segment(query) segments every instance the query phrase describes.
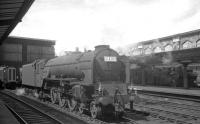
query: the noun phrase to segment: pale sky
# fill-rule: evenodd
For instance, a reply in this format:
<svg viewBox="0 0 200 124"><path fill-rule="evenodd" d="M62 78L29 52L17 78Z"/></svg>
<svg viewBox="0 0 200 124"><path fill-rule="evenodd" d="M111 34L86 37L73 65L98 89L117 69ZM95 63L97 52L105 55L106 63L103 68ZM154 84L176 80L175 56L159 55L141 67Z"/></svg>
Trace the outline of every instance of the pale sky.
<svg viewBox="0 0 200 124"><path fill-rule="evenodd" d="M45 39L56 40L55 50L57 55L61 55L65 51L73 51L77 46L82 52L84 48L93 50L95 45L105 44L110 45L111 48L125 47L125 46L139 42L144 40L148 40L184 32L193 30L200 29L200 0L35 0L34 4L31 7L22 20L22 22L18 24L11 34L11 36L16 36Z"/></svg>

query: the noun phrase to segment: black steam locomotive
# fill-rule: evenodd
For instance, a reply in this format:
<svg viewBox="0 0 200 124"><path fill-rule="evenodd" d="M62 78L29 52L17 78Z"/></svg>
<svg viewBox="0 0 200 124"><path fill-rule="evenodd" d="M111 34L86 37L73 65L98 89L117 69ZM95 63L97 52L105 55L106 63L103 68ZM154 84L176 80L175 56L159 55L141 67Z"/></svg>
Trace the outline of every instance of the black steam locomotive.
<svg viewBox="0 0 200 124"><path fill-rule="evenodd" d="M114 115L118 117L122 115L124 111L124 105L129 101L127 91L127 84L129 77L129 67L127 67L128 63L125 59L120 57L117 52L112 49L110 49L108 45L99 45L101 46L96 46L94 51L83 52L75 52L68 55L63 56L52 59L46 62L45 60L38 60L30 64L24 65L22 68L22 84L28 88L37 89L37 93L39 94L39 98L46 100L50 99L52 103L58 103L62 107L68 106L72 112L76 110L82 113L86 110L90 112L92 117L95 118L101 117L103 115Z"/></svg>

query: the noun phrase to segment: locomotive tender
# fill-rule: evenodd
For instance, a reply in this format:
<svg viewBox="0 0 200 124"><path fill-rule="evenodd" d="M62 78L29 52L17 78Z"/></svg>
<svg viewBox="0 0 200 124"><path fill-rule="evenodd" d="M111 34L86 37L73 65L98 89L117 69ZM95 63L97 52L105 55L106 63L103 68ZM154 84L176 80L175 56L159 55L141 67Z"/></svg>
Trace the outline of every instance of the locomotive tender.
<svg viewBox="0 0 200 124"><path fill-rule="evenodd" d="M129 71L128 62L121 59L117 52L112 49L110 49L108 45L100 45L96 46L94 51L80 52L75 52L65 56L57 57L46 62L45 60L38 60L30 64L24 65L22 68L22 85L27 86L30 88L36 89L39 94L39 97L45 99L49 98L52 103L58 103L61 107L68 106L71 111L78 110L81 114L86 110L90 111L92 118L98 118L103 115L110 114L115 115L118 117L122 115L124 111L124 105L129 101L127 91L127 84L129 81Z"/></svg>

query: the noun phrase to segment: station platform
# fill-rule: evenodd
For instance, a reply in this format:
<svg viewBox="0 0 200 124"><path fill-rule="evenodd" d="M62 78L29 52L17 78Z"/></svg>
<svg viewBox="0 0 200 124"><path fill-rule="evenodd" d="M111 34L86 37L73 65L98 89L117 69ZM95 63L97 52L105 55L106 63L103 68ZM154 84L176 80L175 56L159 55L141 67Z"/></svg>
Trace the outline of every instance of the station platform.
<svg viewBox="0 0 200 124"><path fill-rule="evenodd" d="M0 124L20 124L18 121L10 111L4 104L0 99Z"/></svg>
<svg viewBox="0 0 200 124"><path fill-rule="evenodd" d="M140 90L150 91L159 92L167 93L178 94L184 95L195 96L199 96L200 98L200 89L190 89L176 88L168 88L160 87L146 86L132 86L135 88L139 91Z"/></svg>

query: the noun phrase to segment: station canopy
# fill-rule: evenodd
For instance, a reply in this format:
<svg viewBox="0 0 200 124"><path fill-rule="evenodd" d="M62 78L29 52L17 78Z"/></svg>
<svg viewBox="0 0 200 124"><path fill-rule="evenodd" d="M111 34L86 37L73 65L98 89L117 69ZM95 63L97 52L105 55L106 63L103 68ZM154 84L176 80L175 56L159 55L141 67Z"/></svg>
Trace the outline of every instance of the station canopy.
<svg viewBox="0 0 200 124"><path fill-rule="evenodd" d="M3 42L8 36L11 32L22 19L25 14L28 10L34 1L35 0L0 0L0 44L4 43Z"/></svg>

